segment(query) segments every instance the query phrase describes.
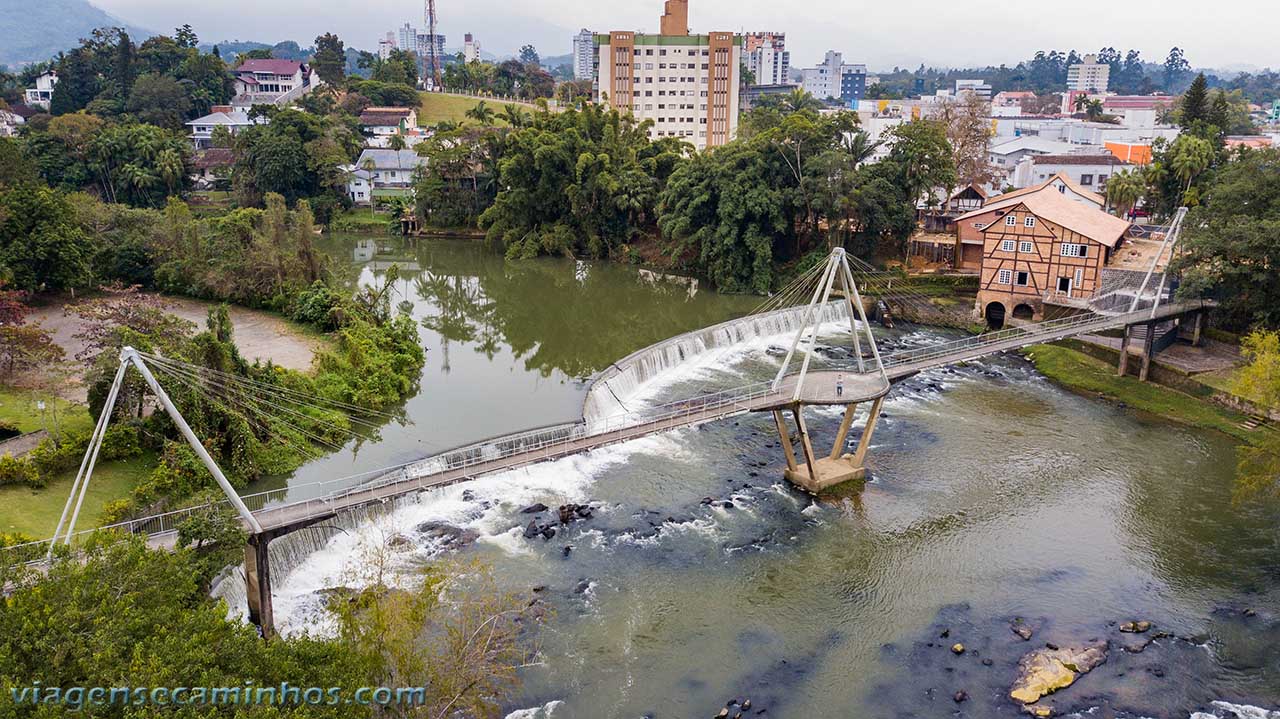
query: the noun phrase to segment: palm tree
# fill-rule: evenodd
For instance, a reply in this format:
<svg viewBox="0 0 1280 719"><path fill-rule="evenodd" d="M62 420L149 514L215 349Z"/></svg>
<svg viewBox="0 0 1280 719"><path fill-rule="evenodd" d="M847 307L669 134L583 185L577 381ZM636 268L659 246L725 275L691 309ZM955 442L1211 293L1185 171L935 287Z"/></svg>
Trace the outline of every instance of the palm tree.
<svg viewBox="0 0 1280 719"><path fill-rule="evenodd" d="M1093 99L1088 102L1085 107L1085 113L1088 120L1095 121L1100 119L1105 115L1103 102L1097 99Z"/></svg>
<svg viewBox="0 0 1280 719"><path fill-rule="evenodd" d="M465 116L476 121L485 126L492 125L496 114L493 109L487 106L485 101L482 100L473 107L466 111Z"/></svg>
<svg viewBox="0 0 1280 719"><path fill-rule="evenodd" d="M1086 94L1079 94L1074 101L1074 108L1076 112L1084 112L1090 101Z"/></svg>
<svg viewBox="0 0 1280 719"><path fill-rule="evenodd" d="M789 113L793 113L808 109L818 110L822 108L823 104L809 93L800 88L796 88L782 98L780 105L783 110Z"/></svg>
<svg viewBox="0 0 1280 719"><path fill-rule="evenodd" d="M529 118L529 114L512 104L504 104L501 118L508 123L511 127L519 129L524 127L528 124Z"/></svg>
<svg viewBox="0 0 1280 719"><path fill-rule="evenodd" d="M1143 178L1135 171L1125 171L1116 174L1107 182L1106 195L1107 200L1121 217L1127 216L1142 196L1144 187Z"/></svg>
<svg viewBox="0 0 1280 719"><path fill-rule="evenodd" d="M407 144L403 136L397 133L398 134L391 135L388 142L388 148L397 151L406 149Z"/></svg>
<svg viewBox="0 0 1280 719"><path fill-rule="evenodd" d="M1172 159L1170 164L1175 176L1185 183L1184 194L1190 192L1192 180L1211 165L1213 157L1213 149L1208 141L1189 135L1181 135L1173 144L1171 148Z"/></svg>

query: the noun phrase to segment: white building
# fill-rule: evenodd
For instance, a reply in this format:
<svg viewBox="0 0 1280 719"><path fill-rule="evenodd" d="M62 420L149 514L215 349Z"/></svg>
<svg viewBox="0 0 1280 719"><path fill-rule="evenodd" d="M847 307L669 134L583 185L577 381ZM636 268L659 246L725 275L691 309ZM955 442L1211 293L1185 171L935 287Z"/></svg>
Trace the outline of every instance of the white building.
<svg viewBox="0 0 1280 719"><path fill-rule="evenodd" d="M385 37L379 40L378 49L378 57L384 61L390 58L391 54L397 47L395 33L387 32Z"/></svg>
<svg viewBox="0 0 1280 719"><path fill-rule="evenodd" d="M594 33L586 29L582 29L579 33L574 36L572 41L574 80L592 80L594 76L594 66L595 46Z"/></svg>
<svg viewBox="0 0 1280 719"><path fill-rule="evenodd" d="M402 27L397 30L397 48L409 52L417 52L417 41L418 33L416 28L406 22Z"/></svg>
<svg viewBox="0 0 1280 719"><path fill-rule="evenodd" d="M480 46L471 33L466 33L464 37L463 60L468 63L480 60Z"/></svg>
<svg viewBox="0 0 1280 719"><path fill-rule="evenodd" d="M211 114L186 123L190 131L189 137L195 150L202 150L212 147L212 136L216 127L225 127L232 136L255 124L265 124L269 121L265 118L250 120L247 108L239 108L232 106L213 106Z"/></svg>
<svg viewBox="0 0 1280 719"><path fill-rule="evenodd" d="M19 127L25 124L25 120L21 115L6 109L0 109L0 138L12 137L16 136Z"/></svg>
<svg viewBox="0 0 1280 719"><path fill-rule="evenodd" d="M418 127L417 109L405 107L369 107L364 110L359 119L362 130L370 138L367 144L372 147L388 147L392 136L398 135L405 138L407 144L416 144L422 138L417 135ZM412 134L415 141L409 142Z"/></svg>
<svg viewBox="0 0 1280 719"><path fill-rule="evenodd" d="M1016 168L1010 182L1016 189L1044 182L1055 175L1066 176L1086 190L1101 194L1105 193L1106 185L1111 176L1132 167L1104 149L1096 149L1089 154L1045 155L1024 158Z"/></svg>
<svg viewBox="0 0 1280 719"><path fill-rule="evenodd" d="M282 104L303 94L319 83L319 79L313 76L309 66L294 60L266 59L249 59L241 63L234 71L236 96L233 101L234 106L244 107L256 104Z"/></svg>
<svg viewBox="0 0 1280 719"><path fill-rule="evenodd" d="M1085 93L1093 95L1106 93L1109 81L1110 65L1097 62L1097 55L1084 55L1083 63L1072 65L1068 68L1067 85L1068 93L1075 92Z"/></svg>
<svg viewBox="0 0 1280 719"><path fill-rule="evenodd" d="M747 66L754 76L756 85L775 85L788 84L790 80L790 55L785 46L785 33L763 32L745 34L743 52L746 58Z"/></svg>
<svg viewBox="0 0 1280 719"><path fill-rule="evenodd" d="M49 109L55 87L58 81L57 72L49 71L37 76L35 88L25 89L25 104L32 107L38 107L45 110Z"/></svg>
<svg viewBox="0 0 1280 719"><path fill-rule="evenodd" d="M955 95L959 96L966 92L975 94L985 99L989 100L992 95L992 87L983 80L971 79L957 79L955 82Z"/></svg>
<svg viewBox="0 0 1280 719"><path fill-rule="evenodd" d="M418 169L426 165L426 159L412 150L366 149L361 154L355 165L346 168L349 176L347 189L350 197L357 205L368 205L377 200L383 200L393 197L412 197L414 176Z"/></svg>
<svg viewBox="0 0 1280 719"><path fill-rule="evenodd" d="M804 69L802 86L805 92L820 100L831 98L839 99L841 95L841 86L843 67L842 57L841 53L834 51L826 51L823 63L815 67Z"/></svg>

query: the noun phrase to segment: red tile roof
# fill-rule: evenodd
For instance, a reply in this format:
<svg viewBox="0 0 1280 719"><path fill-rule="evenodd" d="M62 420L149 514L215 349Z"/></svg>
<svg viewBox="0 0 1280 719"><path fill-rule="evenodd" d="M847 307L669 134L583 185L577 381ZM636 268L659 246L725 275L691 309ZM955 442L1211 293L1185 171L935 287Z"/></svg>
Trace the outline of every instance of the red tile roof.
<svg viewBox="0 0 1280 719"><path fill-rule="evenodd" d="M233 150L226 148L212 148L196 152L193 161L194 168L198 170L233 166L235 162L235 158Z"/></svg>
<svg viewBox="0 0 1280 719"><path fill-rule="evenodd" d="M292 60L268 59L247 59L234 70L238 73L244 72L265 73L280 75L295 75L302 66L302 63Z"/></svg>
<svg viewBox="0 0 1280 719"><path fill-rule="evenodd" d="M1033 164L1066 165L1106 165L1110 166L1127 164L1110 153L1094 155L1039 155L1033 157Z"/></svg>

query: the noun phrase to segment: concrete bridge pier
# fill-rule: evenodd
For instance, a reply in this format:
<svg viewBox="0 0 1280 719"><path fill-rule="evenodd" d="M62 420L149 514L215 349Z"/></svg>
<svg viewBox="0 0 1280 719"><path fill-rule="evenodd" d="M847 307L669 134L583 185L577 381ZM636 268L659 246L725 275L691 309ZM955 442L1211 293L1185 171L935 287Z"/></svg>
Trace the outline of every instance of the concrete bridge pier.
<svg viewBox="0 0 1280 719"><path fill-rule="evenodd" d="M873 400L868 417L856 450L852 454L845 452L846 441L860 402L848 403L830 453L820 458L815 454L811 437L803 415L805 403L795 402L784 408L772 409L787 465L784 475L787 480L810 493L817 494L841 483L865 479L866 473L865 459L881 412L884 395ZM790 411L794 419L805 466L800 468L783 411Z"/></svg>
<svg viewBox="0 0 1280 719"><path fill-rule="evenodd" d="M245 571L246 591L249 621L258 627L260 634L264 640L272 639L275 635L272 593L272 582L269 552L270 542L285 535L308 528L333 518L332 513L276 528L268 529L250 536L245 547Z"/></svg>

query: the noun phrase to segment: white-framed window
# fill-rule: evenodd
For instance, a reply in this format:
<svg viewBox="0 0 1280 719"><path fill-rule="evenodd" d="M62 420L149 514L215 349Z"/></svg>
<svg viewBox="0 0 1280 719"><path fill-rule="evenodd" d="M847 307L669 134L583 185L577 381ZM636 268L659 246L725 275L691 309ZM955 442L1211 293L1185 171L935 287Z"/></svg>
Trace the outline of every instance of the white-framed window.
<svg viewBox="0 0 1280 719"><path fill-rule="evenodd" d="M1034 243L1029 241L1021 241L1018 245L1018 252L1023 253L1034 253Z"/></svg>
<svg viewBox="0 0 1280 719"><path fill-rule="evenodd" d="M1093 183L1093 174L1082 174L1081 177L1080 184L1083 186L1091 186Z"/></svg>
<svg viewBox="0 0 1280 719"><path fill-rule="evenodd" d="M1023 271L1016 272L1015 284L1019 286L1028 286L1030 282L1030 277L1029 272Z"/></svg>
<svg viewBox="0 0 1280 719"><path fill-rule="evenodd" d="M997 282L999 284L1006 285L1011 284L1013 279L1011 270L1002 269L998 271Z"/></svg>
<svg viewBox="0 0 1280 719"><path fill-rule="evenodd" d="M1017 220L1015 215L1009 214L1005 219L1005 225L1011 227L1016 226Z"/></svg>
<svg viewBox="0 0 1280 719"><path fill-rule="evenodd" d="M1027 216L1024 221L1024 226L1028 228L1034 228L1036 224L1035 218L1031 216Z"/></svg>
<svg viewBox="0 0 1280 719"><path fill-rule="evenodd" d="M1007 252L1011 252L1015 251L1016 245L1015 240L1003 240L1000 247L1001 251Z"/></svg>
<svg viewBox="0 0 1280 719"><path fill-rule="evenodd" d="M1088 256L1088 252L1087 245L1082 244L1062 243L1060 253L1064 257L1079 257L1083 258Z"/></svg>

